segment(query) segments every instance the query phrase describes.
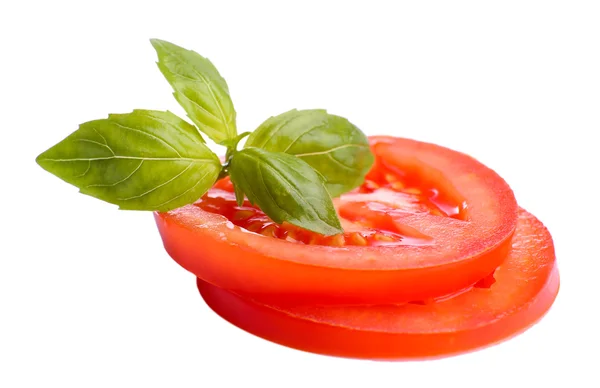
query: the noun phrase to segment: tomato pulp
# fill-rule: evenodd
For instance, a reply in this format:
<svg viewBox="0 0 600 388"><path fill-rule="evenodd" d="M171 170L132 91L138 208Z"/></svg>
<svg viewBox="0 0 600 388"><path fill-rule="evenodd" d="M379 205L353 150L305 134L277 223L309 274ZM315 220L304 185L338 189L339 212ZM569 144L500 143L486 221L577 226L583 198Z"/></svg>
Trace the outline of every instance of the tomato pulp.
<svg viewBox="0 0 600 388"><path fill-rule="evenodd" d="M205 301L218 314L235 325L260 337L301 350L346 357L376 359L407 359L440 357L483 347L507 338L525 329L541 318L550 307L558 292L559 280L551 236L541 223L530 214L521 210L516 232L513 238L511 251L491 278L461 294L443 301L421 304L366 306L292 306L280 303L267 304L217 287L198 279L198 287Z"/></svg>
<svg viewBox="0 0 600 388"><path fill-rule="evenodd" d="M516 227L517 205L512 191L505 181L494 172L467 155L439 146L407 139L374 136L370 141L376 161L364 184L359 188L334 200L346 233L338 236L323 237L290 225L275 225L258 209L246 202L240 208L235 202L230 182L225 178L195 204L164 213L154 213L166 249L174 260L201 279L216 286L268 301L302 304L362 304L398 303L443 297L469 287L493 271L502 262L510 247L510 239Z"/></svg>

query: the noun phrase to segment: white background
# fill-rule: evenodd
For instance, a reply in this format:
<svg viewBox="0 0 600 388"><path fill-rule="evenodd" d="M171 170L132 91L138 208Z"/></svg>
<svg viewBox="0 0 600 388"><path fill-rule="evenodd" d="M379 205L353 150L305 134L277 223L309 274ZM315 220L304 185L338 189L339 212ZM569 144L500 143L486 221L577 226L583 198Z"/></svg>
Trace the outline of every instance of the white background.
<svg viewBox="0 0 600 388"><path fill-rule="evenodd" d="M599 271L599 144L595 137L600 127L600 14L597 2L570 1L434 2L341 2L180 1L104 2L8 1L0 5L1 182L0 187L0 387L476 387L541 386L552 383L582 387L600 387L597 372ZM155 54L147 39L155 37L169 40L209 56L227 80L238 114L239 130L251 130L269 116L294 108L323 108L348 118L369 134L391 134L434 142L471 154L499 172L511 184L521 205L536 214L553 233L561 272L561 291L553 308L540 323L521 336L497 346L463 356L429 362L387 363L339 359L299 352L258 339L224 322L205 306L196 291L194 277L177 266L164 251L150 213L120 212L114 207L83 195L35 165L35 157L86 121L138 108L168 109L183 115L155 64Z"/></svg>

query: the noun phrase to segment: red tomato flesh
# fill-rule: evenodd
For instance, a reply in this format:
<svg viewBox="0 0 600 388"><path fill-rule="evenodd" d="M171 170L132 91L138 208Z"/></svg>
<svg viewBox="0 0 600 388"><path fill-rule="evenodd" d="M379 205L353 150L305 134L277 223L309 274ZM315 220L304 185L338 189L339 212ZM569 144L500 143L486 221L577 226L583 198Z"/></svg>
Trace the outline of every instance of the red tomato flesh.
<svg viewBox="0 0 600 388"><path fill-rule="evenodd" d="M468 287L493 271L502 261L510 246L510 239L516 226L517 206L512 190L496 173L467 155L435 145L406 139L386 137L375 137L370 140L377 161L361 187L334 200L345 230L343 235L325 237L291 225L276 225L266 215L246 201L241 207L236 205L230 182L226 179L221 181L195 204L155 216L166 250L180 265L211 284L237 292L254 295L260 298L300 303L396 303L440 297Z"/></svg>
<svg viewBox="0 0 600 388"><path fill-rule="evenodd" d="M521 210L516 232L512 240L512 250L493 276L483 280L471 289L447 300L430 303L395 305L365 306L292 306L281 303L265 303L216 287L198 279L198 287L206 303L218 314L233 324L255 335L293 348L322 354L357 358L380 359L407 359L439 357L481 348L512 336L522 331L540 319L550 307L558 293L559 281L552 239L545 227L531 214Z"/></svg>

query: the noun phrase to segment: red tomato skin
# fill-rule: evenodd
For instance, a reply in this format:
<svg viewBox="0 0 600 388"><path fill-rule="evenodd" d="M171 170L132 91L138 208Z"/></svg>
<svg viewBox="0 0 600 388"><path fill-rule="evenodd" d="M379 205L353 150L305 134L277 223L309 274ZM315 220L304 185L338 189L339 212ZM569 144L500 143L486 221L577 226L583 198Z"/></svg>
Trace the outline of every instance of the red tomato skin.
<svg viewBox="0 0 600 388"><path fill-rule="evenodd" d="M437 216L434 221L411 213L402 219L403 223L436 235L436 244L429 246L373 247L335 247L297 244L251 233L233 225L223 217L191 205L166 213L155 213L155 219L165 247L173 259L186 269L207 282L240 293L257 296L263 300L282 300L302 304L318 303L325 304L398 303L440 297L468 287L493 271L502 261L510 247L510 240L516 225L517 206L512 190L496 173L466 155L438 146L406 139L383 137L373 137L370 142L379 162L409 168L422 175L425 182L429 179L441 183L448 195L458 198L464 198L468 206L467 222ZM445 228L453 228L453 233L445 233Z"/></svg>
<svg viewBox="0 0 600 388"><path fill-rule="evenodd" d="M381 360L410 360L439 358L484 348L519 334L541 319L551 307L559 291L559 278L551 236L541 223L531 215L523 211L520 216L520 225L514 240L512 252L496 272L497 282L488 289L474 288L450 299L423 305L353 307L349 306L295 307L282 304L265 304L214 286L198 279L198 287L203 298L214 311L233 324L257 336L292 348L321 354L353 358Z"/></svg>
<svg viewBox="0 0 600 388"><path fill-rule="evenodd" d="M172 220L155 215L156 219L166 250L181 266L209 283L238 292L254 295L264 300L291 301L301 304L314 302L332 304L399 303L441 297L471 286L489 273L502 262L510 247L510 236L498 246L486 253L485 258L475 257L470 260L459 260L439 268L435 266L393 270L360 270L349 268L334 268L301 263L264 255L250 249L215 238L207 233L200 235ZM336 255L339 248L327 247L316 247L317 255ZM276 241L283 245L280 249L291 249L286 241ZM486 260L486 265L482 266L479 260ZM365 260L377 260L375 255Z"/></svg>

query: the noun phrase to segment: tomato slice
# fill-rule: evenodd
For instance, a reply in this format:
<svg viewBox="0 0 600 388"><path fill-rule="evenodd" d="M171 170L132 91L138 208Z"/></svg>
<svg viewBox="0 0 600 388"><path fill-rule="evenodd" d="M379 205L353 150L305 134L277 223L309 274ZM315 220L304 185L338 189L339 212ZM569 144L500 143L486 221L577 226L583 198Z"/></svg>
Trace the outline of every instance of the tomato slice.
<svg viewBox="0 0 600 388"><path fill-rule="evenodd" d="M260 210L247 203L240 207L236 206L230 182L222 180L198 202L167 213L156 213L155 218L166 249L174 260L203 280L220 287L266 299L293 301L300 303L396 303L440 297L470 286L495 269L506 255L516 225L517 207L513 192L503 179L491 170L467 155L435 145L406 139L387 137L372 137L370 143L377 160L365 183L358 189L334 200L346 234L326 238L290 225L275 226Z"/></svg>
<svg viewBox="0 0 600 388"><path fill-rule="evenodd" d="M336 356L376 359L406 359L439 357L481 348L507 338L527 328L541 318L550 307L558 293L559 281L552 239L545 227L531 214L521 210L510 254L494 273L495 282L486 279L475 287L455 297L435 303L373 306L291 306L284 304L265 304L214 286L198 279L198 287L206 303L218 314L233 324L260 337L301 350Z"/></svg>

